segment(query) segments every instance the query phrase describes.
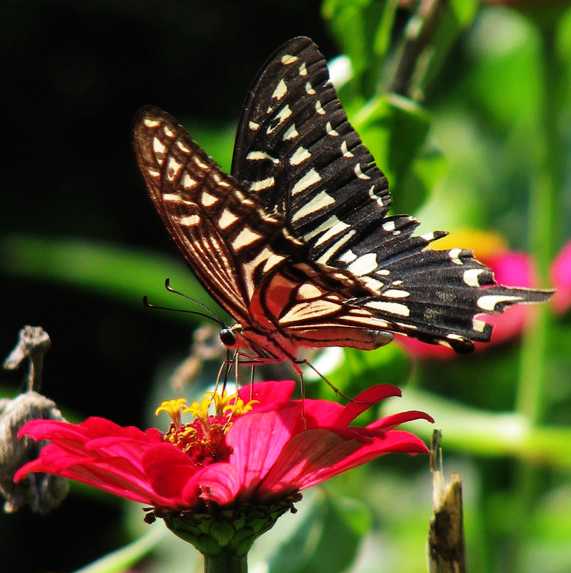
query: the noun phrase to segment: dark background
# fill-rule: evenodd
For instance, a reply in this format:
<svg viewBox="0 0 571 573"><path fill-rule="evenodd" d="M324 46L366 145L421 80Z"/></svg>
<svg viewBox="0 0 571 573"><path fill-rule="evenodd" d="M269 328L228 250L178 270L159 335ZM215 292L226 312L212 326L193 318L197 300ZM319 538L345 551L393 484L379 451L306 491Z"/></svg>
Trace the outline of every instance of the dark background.
<svg viewBox="0 0 571 573"><path fill-rule="evenodd" d="M181 119L192 117L221 125L237 121L242 102L257 69L280 42L300 34L312 36L330 58L336 50L320 19L320 2L152 1L37 1L1 3L0 34L4 102L2 118L5 147L0 215L1 236L5 238L15 233L61 239L72 237L153 249L176 256L175 250L154 211L137 170L131 146L131 127L134 114L142 104L157 104ZM126 305L78 289L34 280L2 276L2 318L0 330L0 355L6 356L16 341L18 330L25 324L41 325L51 334L53 346L46 360L44 393L81 417L95 413L125 424L142 422L144 400L158 362L165 356L185 353L190 341L190 329L184 324L134 305ZM45 518L24 512L0 516L0 569L7 572L70 571L86 564L122 542L108 526L118 514L118 507L101 499L74 495L58 510ZM1 373L0 382L3 391L15 391L23 373ZM88 543L72 544L65 541L77 538L78 527Z"/></svg>

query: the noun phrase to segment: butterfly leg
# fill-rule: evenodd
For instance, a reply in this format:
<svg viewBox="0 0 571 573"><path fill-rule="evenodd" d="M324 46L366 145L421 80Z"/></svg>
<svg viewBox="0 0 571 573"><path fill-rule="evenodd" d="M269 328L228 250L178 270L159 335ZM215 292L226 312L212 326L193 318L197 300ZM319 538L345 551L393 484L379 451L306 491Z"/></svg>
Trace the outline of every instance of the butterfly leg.
<svg viewBox="0 0 571 573"><path fill-rule="evenodd" d="M307 360L303 359L304 360L296 360L294 365L306 365L318 375L331 389L337 396L349 402L352 400L339 389L324 375L320 372ZM303 376L301 372L301 368L297 367L300 373L300 378L303 382Z"/></svg>

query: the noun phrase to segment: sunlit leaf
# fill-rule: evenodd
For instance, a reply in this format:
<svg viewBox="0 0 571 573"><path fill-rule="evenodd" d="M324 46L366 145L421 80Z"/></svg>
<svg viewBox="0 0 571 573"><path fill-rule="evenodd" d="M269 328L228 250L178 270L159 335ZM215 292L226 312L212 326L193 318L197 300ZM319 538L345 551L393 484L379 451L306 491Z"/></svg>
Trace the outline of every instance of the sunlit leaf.
<svg viewBox="0 0 571 573"><path fill-rule="evenodd" d="M344 53L351 59L353 71L353 81L358 87L357 91L367 98L373 95L378 81L383 61L389 49L394 19L399 0L325 0L322 5L322 13Z"/></svg>
<svg viewBox="0 0 571 573"><path fill-rule="evenodd" d="M387 177L392 190L393 206L394 212L401 213L413 212L422 204L429 190L427 185L432 185L443 172L443 161L440 156L437 160L437 155L423 154L431 122L429 114L419 106L410 100L396 95L389 95L376 98L351 119L362 139ZM422 158L422 162L415 166L415 161Z"/></svg>
<svg viewBox="0 0 571 573"><path fill-rule="evenodd" d="M355 558L362 538L372 526L372 516L366 504L354 499L321 495L312 508L311 514L306 517L292 537L282 544L278 551L270 561L269 573L334 573L346 571Z"/></svg>

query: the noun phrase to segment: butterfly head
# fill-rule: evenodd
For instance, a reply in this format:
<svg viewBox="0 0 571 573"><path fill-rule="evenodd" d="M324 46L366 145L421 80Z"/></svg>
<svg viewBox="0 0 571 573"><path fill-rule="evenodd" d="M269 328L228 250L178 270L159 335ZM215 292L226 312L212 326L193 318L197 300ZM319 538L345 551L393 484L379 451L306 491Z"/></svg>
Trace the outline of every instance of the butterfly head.
<svg viewBox="0 0 571 573"><path fill-rule="evenodd" d="M230 328L226 327L221 329L219 333L220 339L222 343L226 348L231 349L236 348L238 343L237 338L235 331L235 327Z"/></svg>

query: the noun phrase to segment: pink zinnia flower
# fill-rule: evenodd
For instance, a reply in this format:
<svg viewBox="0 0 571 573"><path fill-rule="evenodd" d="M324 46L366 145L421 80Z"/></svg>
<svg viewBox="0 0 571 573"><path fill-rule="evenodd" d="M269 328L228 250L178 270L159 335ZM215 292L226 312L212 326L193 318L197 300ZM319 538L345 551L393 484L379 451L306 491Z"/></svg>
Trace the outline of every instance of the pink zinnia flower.
<svg viewBox="0 0 571 573"><path fill-rule="evenodd" d="M453 245L474 251L475 256L492 270L498 283L509 286L528 287L537 287L537 279L530 256L525 253L510 251L501 237L492 233L468 230L454 233L438 242L438 249ZM490 343L475 343L476 350L483 350L495 344L499 344L518 336L533 317L536 307L520 304L509 308L502 314L484 314L479 317L494 328ZM566 312L571 305L571 242L560 251L551 268L551 280L556 292L550 302L557 313ZM419 358L442 358L447 359L457 357L455 353L446 348L427 344L414 339L398 336L399 343L412 355Z"/></svg>
<svg viewBox="0 0 571 573"><path fill-rule="evenodd" d="M41 451L39 458L25 465L16 473L15 480L21 480L33 472L51 473L85 483L114 494L153 507L155 515L165 518L169 526L182 536L169 518L204 512L213 507L264 506L289 510L301 490L320 483L340 473L392 452L415 454L428 452L425 444L414 435L393 428L402 423L417 419L433 420L424 412L408 411L382 418L364 427L349 425L357 416L385 398L400 395L400 389L389 385L372 386L345 406L325 400L292 400L295 381L259 383L242 388L236 396L210 394L201 402L187 407L184 400L165 401L157 411L166 411L171 417L171 426L165 434L153 427L144 431L134 427L122 427L106 419L92 417L79 424L50 420L35 420L25 425L20 433L38 440L51 441ZM183 413L191 413L195 418L187 424L182 421Z"/></svg>

